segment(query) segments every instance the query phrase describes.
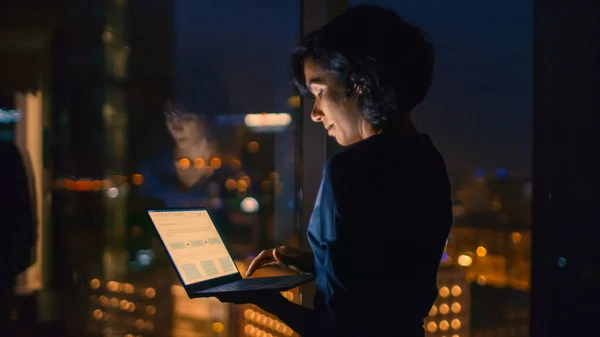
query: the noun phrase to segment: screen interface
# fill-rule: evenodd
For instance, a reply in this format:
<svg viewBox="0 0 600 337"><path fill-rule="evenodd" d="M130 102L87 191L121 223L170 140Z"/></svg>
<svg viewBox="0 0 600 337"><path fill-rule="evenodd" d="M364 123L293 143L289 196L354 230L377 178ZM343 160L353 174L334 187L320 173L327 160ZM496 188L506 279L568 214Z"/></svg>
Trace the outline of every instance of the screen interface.
<svg viewBox="0 0 600 337"><path fill-rule="evenodd" d="M220 237L212 220L206 210L151 210L149 214L173 262L185 285L238 273L236 266Z"/></svg>

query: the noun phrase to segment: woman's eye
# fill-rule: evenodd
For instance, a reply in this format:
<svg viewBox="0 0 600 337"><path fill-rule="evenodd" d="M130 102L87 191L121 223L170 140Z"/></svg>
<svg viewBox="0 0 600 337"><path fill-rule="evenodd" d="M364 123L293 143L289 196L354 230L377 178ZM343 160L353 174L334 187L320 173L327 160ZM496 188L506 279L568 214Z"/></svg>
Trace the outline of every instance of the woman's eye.
<svg viewBox="0 0 600 337"><path fill-rule="evenodd" d="M323 92L323 89L319 89L317 92L317 96L320 96L318 97L322 96Z"/></svg>

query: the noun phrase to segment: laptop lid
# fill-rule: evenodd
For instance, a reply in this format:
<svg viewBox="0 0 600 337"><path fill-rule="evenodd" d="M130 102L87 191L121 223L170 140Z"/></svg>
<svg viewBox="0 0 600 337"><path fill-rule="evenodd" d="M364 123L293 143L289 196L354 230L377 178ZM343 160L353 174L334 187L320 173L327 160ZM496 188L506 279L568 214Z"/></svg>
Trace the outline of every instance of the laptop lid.
<svg viewBox="0 0 600 337"><path fill-rule="evenodd" d="M149 209L148 213L183 285L188 293L206 289L238 280L242 278L232 258L207 210L203 208L188 208L186 209Z"/></svg>

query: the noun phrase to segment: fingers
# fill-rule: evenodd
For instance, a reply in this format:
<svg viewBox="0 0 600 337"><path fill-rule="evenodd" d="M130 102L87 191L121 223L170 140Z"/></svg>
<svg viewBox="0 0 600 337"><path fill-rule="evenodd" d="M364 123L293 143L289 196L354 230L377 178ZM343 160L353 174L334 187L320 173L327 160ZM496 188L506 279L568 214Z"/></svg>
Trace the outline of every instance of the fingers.
<svg viewBox="0 0 600 337"><path fill-rule="evenodd" d="M276 261L273 257L273 255L272 250L263 250L261 253L256 256L250 264L246 272L246 276L251 276L257 270L266 266L263 264L271 262L276 262Z"/></svg>
<svg viewBox="0 0 600 337"><path fill-rule="evenodd" d="M250 264L246 272L246 276L251 276L259 269L281 264L296 271L300 270L293 265L298 257L299 250L285 246L281 246L273 249L264 250L256 256Z"/></svg>
<svg viewBox="0 0 600 337"><path fill-rule="evenodd" d="M296 249L285 246L281 246L273 250L273 256L276 260L285 265L292 265L297 262L298 255L298 251Z"/></svg>
<svg viewBox="0 0 600 337"><path fill-rule="evenodd" d="M282 259L285 259L286 249L286 247L285 246L281 246L277 248L275 248L272 250L272 254L273 258L279 262L281 262L283 263Z"/></svg>
<svg viewBox="0 0 600 337"><path fill-rule="evenodd" d="M281 246L274 249L272 253L274 258L278 263L283 265L292 270L299 272L303 271L294 264L298 262L297 260L298 254L296 249L285 246Z"/></svg>
<svg viewBox="0 0 600 337"><path fill-rule="evenodd" d="M267 262L263 262L259 267L259 269L261 269L277 265L280 265L280 263L276 261L272 260L274 261Z"/></svg>

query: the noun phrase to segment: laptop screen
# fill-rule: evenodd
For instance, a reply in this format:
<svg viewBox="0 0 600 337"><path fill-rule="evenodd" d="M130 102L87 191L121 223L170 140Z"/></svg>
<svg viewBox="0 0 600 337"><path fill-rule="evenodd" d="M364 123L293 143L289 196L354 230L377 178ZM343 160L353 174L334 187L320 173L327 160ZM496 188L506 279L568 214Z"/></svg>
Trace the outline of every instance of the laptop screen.
<svg viewBox="0 0 600 337"><path fill-rule="evenodd" d="M169 254L182 280L185 285L238 273L237 269L216 228L207 211L200 209L190 210L149 210L149 215Z"/></svg>

